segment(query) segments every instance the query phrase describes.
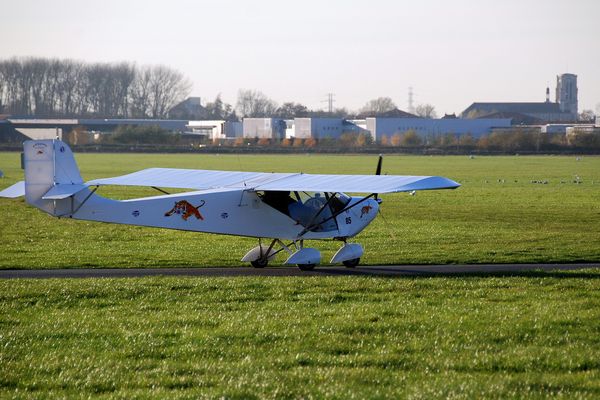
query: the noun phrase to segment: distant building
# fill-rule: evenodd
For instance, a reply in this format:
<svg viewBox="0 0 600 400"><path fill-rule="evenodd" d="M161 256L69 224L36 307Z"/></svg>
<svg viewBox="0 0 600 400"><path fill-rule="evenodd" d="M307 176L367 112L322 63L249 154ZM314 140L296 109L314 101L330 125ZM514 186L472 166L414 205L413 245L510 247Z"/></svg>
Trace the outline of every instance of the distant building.
<svg viewBox="0 0 600 400"><path fill-rule="evenodd" d="M595 125L587 124L580 124L582 125L571 126L567 127L565 136L568 144L573 144L578 137L584 137L588 135L600 135L600 127Z"/></svg>
<svg viewBox="0 0 600 400"><path fill-rule="evenodd" d="M541 127L541 131L542 133L555 134L565 134L568 127L572 126L572 123L571 125L567 124L547 124L542 126Z"/></svg>
<svg viewBox="0 0 600 400"><path fill-rule="evenodd" d="M371 134L367 127L366 119L355 119L351 120L343 120L343 133L367 134L371 135Z"/></svg>
<svg viewBox="0 0 600 400"><path fill-rule="evenodd" d="M391 110L379 113L367 112L360 113L357 117L359 119L363 119L371 117L375 117L398 118L420 118L416 115L396 108Z"/></svg>
<svg viewBox="0 0 600 400"><path fill-rule="evenodd" d="M277 118L243 118L243 137L250 138L284 139L286 132L286 124L284 120Z"/></svg>
<svg viewBox="0 0 600 400"><path fill-rule="evenodd" d="M295 123L294 119L287 119L283 121L286 123L285 136L286 139L293 138L295 137Z"/></svg>
<svg viewBox="0 0 600 400"><path fill-rule="evenodd" d="M176 119L180 119L199 120L205 118L207 113L206 109L201 105L201 97L190 97L185 100L174 106L169 112L169 118Z"/></svg>
<svg viewBox="0 0 600 400"><path fill-rule="evenodd" d="M99 131L105 133L114 131L120 126L157 126L162 129L176 133L184 133L186 130L186 125L188 124L188 120L182 120L144 119L78 119L80 120L75 120L77 124L83 126L88 130Z"/></svg>
<svg viewBox="0 0 600 400"><path fill-rule="evenodd" d="M578 98L577 75L567 73L557 76L556 95L556 101L559 105L561 112L573 114L577 120L578 110Z"/></svg>
<svg viewBox="0 0 600 400"><path fill-rule="evenodd" d="M211 140L224 139L232 139L243 136L243 127L241 122L218 120L202 120L200 121L190 121L186 126L188 134L194 134L206 137Z"/></svg>
<svg viewBox="0 0 600 400"><path fill-rule="evenodd" d="M446 134L450 133L458 135L470 134L474 137L478 137L489 133L495 128L511 128L511 120L507 118L489 119L463 119L457 118L437 119L415 118L366 118L366 128L371 134L374 140L380 140L384 136L390 137L398 133L403 133L409 131L415 131L420 137L426 137Z"/></svg>
<svg viewBox="0 0 600 400"><path fill-rule="evenodd" d="M542 133L543 126L539 125L513 125L512 127L504 128L506 127L492 128L492 133L505 134L517 133L528 134L538 134Z"/></svg>
<svg viewBox="0 0 600 400"><path fill-rule="evenodd" d="M489 114L481 118L486 118L490 119L505 118L511 119L512 125L542 125L545 123L544 120L527 115L515 112L498 112L496 113Z"/></svg>
<svg viewBox="0 0 600 400"><path fill-rule="evenodd" d="M578 116L577 112L578 108L577 93L577 76L573 74L562 74L557 77L556 98L556 102L551 102L549 88L546 89L546 102L475 102L462 112L461 118L470 118L489 117L493 114L517 113L529 116L538 120L542 123L561 122L573 122L577 121Z"/></svg>
<svg viewBox="0 0 600 400"><path fill-rule="evenodd" d="M88 135L96 137L103 133L112 133L120 126L157 126L168 131L176 133L185 133L188 121L184 120L165 120L143 119L47 119L25 118L10 118L6 120L8 126L4 131L9 132L8 128L13 129L15 133L20 134L27 138L36 140L60 138L69 141L73 144L81 144L77 138L82 138ZM73 135L74 132L78 132L80 134Z"/></svg>
<svg viewBox="0 0 600 400"><path fill-rule="evenodd" d="M344 131L344 120L341 118L295 118L294 120L295 138L312 138L317 139L330 138L335 139L339 138Z"/></svg>
<svg viewBox="0 0 600 400"><path fill-rule="evenodd" d="M577 120L571 113L561 112L559 104L550 102L540 103L527 102L511 103L481 103L475 102L460 114L462 118L487 118L493 115L511 113L516 113L525 115L536 119L542 122L563 122Z"/></svg>

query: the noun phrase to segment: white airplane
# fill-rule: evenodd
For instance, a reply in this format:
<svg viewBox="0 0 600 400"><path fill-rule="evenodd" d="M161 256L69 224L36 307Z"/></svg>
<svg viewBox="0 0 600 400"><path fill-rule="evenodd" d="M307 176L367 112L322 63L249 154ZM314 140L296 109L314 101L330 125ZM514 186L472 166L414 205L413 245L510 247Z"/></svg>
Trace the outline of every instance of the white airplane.
<svg viewBox="0 0 600 400"><path fill-rule="evenodd" d="M305 240L335 239L342 242L342 246L332 258L330 263L341 263L348 267L355 267L363 254L362 245L347 242L359 233L376 217L381 202L378 193L408 192L436 189L453 189L461 186L448 178L434 176L403 176L381 175L381 155L374 175L337 175L290 173L267 173L180 169L152 168L117 177L92 180L84 183L70 148L61 140L33 140L24 142L23 162L26 179L0 192L0 197L19 197L24 195L27 203L55 217L250 237L259 238L259 244L248 252L241 260L259 268L264 267L281 251L289 253L285 264L296 264L301 270L310 270L322 260L318 249L303 246ZM161 195L121 201L106 198L96 194L98 188L105 185L144 186L158 190ZM165 188L188 189L184 193L169 194ZM360 197L351 197L342 192L365 193ZM269 239L268 244L263 244L261 239Z"/></svg>

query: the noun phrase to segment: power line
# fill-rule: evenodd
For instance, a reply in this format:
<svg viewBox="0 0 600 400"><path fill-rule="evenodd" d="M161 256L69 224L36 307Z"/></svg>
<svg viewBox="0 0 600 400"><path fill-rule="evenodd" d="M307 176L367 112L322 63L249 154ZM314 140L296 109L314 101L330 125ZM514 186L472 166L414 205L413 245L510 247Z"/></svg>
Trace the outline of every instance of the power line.
<svg viewBox="0 0 600 400"><path fill-rule="evenodd" d="M410 113L414 113L414 97L413 88L411 85L408 89L408 112Z"/></svg>
<svg viewBox="0 0 600 400"><path fill-rule="evenodd" d="M328 111L330 114L333 113L333 104L335 101L334 96L336 95L333 93L326 93L327 99L320 102L327 102L328 104Z"/></svg>

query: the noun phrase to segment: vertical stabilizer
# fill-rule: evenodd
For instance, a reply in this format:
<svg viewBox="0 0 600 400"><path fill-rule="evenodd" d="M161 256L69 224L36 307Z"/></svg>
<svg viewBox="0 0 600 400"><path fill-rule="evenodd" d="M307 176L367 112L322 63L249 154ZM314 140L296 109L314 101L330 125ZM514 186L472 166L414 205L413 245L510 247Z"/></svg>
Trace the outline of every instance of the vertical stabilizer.
<svg viewBox="0 0 600 400"><path fill-rule="evenodd" d="M71 150L68 145L59 140L37 140L24 142L25 189L25 198L28 203L52 215L61 215L68 210L69 200L53 200L43 199L44 195L58 185L82 185L83 181Z"/></svg>

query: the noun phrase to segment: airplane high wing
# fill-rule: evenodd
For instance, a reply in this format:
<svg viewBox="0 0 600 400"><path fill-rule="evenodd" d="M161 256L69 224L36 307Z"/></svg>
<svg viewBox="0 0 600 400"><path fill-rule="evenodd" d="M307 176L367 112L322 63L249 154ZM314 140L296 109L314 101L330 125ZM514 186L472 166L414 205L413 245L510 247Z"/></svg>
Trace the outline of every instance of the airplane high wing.
<svg viewBox="0 0 600 400"><path fill-rule="evenodd" d="M202 190L223 188L262 191L292 191L325 192L380 193L407 192L418 190L451 189L459 187L459 184L447 178L435 176L401 176L371 175L345 175L290 173L267 173L224 171L156 168L152 168L117 177L98 179L87 182L87 186L116 185L160 187Z"/></svg>
<svg viewBox="0 0 600 400"><path fill-rule="evenodd" d="M302 269L311 269L320 262L321 256L317 249L305 247L304 240L331 239L342 241L343 245L330 261L352 267L357 266L364 251L359 244L346 242L363 230L376 217L381 201L378 194L456 188L459 184L447 178L436 176L415 176L381 175L381 155L375 175L340 175L289 173L272 173L152 168L117 177L96 179L84 183L70 148L60 140L40 140L24 142L25 181L0 192L0 197L16 197L24 195L28 203L55 217L210 233L254 237L259 239L259 245L248 252L242 259L257 267L263 267L279 253L283 251L289 254L285 264L296 264ZM161 195L121 201L100 196L96 192L99 187L107 185L151 187L160 191ZM183 193L170 194L161 188L188 189ZM367 194L363 196L350 197L343 192ZM268 246L261 243L262 238L271 240Z"/></svg>

